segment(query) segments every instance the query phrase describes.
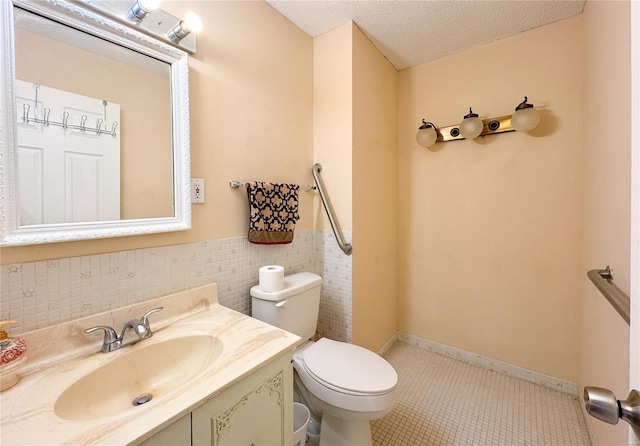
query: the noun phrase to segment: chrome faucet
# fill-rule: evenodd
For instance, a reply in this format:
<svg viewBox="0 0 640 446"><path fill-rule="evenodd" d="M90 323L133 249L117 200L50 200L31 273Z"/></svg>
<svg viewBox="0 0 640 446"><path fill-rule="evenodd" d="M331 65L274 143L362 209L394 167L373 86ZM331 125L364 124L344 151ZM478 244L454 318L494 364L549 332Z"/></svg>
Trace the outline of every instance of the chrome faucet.
<svg viewBox="0 0 640 446"><path fill-rule="evenodd" d="M147 312L139 319L133 319L125 323L121 332L120 336L118 336L115 330L110 327L101 325L85 329L84 333L91 333L97 330L104 330L104 336L101 352L111 352L127 345L133 344L141 340L151 337L153 333L152 333L149 321L149 316L154 313L163 310L163 307L157 307ZM123 343L124 337L128 330L132 330L136 335L137 337L126 343Z"/></svg>

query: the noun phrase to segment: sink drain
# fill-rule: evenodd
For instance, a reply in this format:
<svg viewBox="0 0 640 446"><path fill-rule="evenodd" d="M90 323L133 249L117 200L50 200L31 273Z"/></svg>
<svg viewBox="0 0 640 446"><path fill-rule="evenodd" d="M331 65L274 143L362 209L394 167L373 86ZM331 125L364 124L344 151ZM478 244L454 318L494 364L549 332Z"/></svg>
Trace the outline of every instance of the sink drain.
<svg viewBox="0 0 640 446"><path fill-rule="evenodd" d="M132 401L133 406L139 406L144 404L150 401L153 397L153 395L146 393L138 396Z"/></svg>

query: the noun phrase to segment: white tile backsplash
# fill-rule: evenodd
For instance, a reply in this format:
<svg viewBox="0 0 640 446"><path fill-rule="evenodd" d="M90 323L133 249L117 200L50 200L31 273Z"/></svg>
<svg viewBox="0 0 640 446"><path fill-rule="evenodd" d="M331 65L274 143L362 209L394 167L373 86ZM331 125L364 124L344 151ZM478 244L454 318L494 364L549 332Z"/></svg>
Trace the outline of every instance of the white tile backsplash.
<svg viewBox="0 0 640 446"><path fill-rule="evenodd" d="M275 264L284 266L286 275L301 271L318 271L314 264L317 255L314 246L314 239L325 237L324 231L297 231L293 243L286 245L255 245L248 242L247 237L203 241L189 244L143 249L2 266L0 270L0 319L16 319L16 324L10 328L13 335L57 324L93 314L129 305L213 282L218 283L220 304L246 314L251 314L250 288L258 282L258 270L262 265Z"/></svg>
<svg viewBox="0 0 640 446"><path fill-rule="evenodd" d="M253 245L244 237L204 241L189 244L150 248L95 255L49 260L29 263L4 265L0 269L0 319L14 319L18 323L10 328L12 334L19 334L86 316L140 302L214 282L218 284L220 304L246 314L251 314L249 289L258 282L258 268L269 263L283 265L286 274L304 271L314 271L324 277L321 313L319 327L329 337L341 340L351 340L351 258L343 255L337 245L331 231L297 231L293 243L285 245Z"/></svg>

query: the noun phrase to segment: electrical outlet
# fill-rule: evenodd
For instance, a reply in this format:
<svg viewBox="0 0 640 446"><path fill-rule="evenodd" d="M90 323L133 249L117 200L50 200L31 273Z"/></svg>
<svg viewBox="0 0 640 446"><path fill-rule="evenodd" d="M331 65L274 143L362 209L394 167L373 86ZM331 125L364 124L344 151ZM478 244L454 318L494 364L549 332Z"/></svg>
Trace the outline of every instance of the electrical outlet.
<svg viewBox="0 0 640 446"><path fill-rule="evenodd" d="M191 203L205 203L205 184L204 179L200 179L192 178L191 181Z"/></svg>

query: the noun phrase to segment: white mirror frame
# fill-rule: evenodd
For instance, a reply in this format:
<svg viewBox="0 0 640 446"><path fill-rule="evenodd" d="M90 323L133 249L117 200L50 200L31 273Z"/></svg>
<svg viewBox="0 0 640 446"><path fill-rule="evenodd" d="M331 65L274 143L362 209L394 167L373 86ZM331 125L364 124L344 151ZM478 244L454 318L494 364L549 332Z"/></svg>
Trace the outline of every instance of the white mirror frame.
<svg viewBox="0 0 640 446"><path fill-rule="evenodd" d="M136 235L185 230L191 228L189 108L188 71L188 54L163 42L66 0L2 0L0 8L0 68L4 82L0 83L0 246L16 246ZM20 209L17 185L17 168L14 147L17 135L15 85L15 42L13 9L14 5L138 52L168 63L171 67L172 141L173 155L174 217L91 222L83 223L20 226Z"/></svg>

